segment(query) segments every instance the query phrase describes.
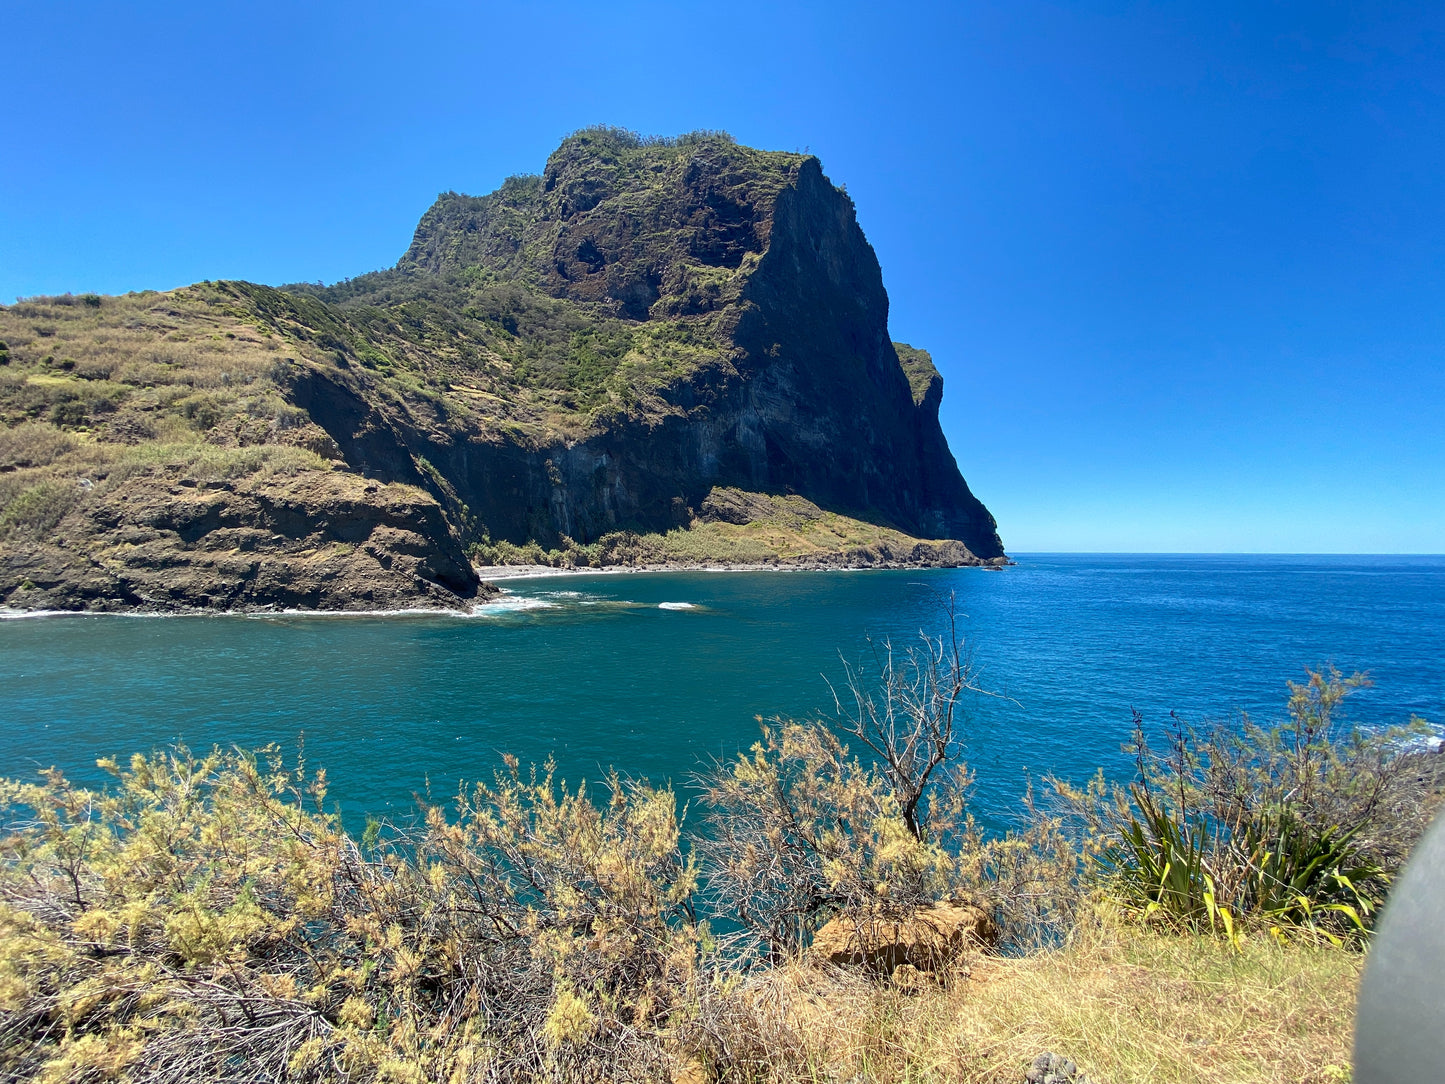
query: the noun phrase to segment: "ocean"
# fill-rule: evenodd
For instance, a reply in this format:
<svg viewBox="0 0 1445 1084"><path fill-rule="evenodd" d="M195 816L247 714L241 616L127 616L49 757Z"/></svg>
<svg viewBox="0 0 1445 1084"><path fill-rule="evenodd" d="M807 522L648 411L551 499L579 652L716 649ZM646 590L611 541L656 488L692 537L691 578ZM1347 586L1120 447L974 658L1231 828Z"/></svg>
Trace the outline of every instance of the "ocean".
<svg viewBox="0 0 1445 1084"><path fill-rule="evenodd" d="M968 700L965 732L968 759L977 776L972 805L988 825L1008 824L1027 783L1050 773L1081 781L1099 768L1126 778L1131 766L1121 751L1136 707L1150 727L1163 728L1174 710L1189 720L1283 717L1288 680L1325 665L1368 673L1374 684L1348 700L1349 717L1368 727L1404 722L1414 715L1445 724L1445 557L1025 554L1002 573L975 569L856 572L623 573L508 580L508 595L472 615L60 616L0 620L0 777L25 778L51 765L88 785L105 781L94 761L184 743L195 750L274 743L329 771L332 799L353 827L369 816L408 817L419 794L445 801L462 781L490 777L506 751L532 763L552 758L567 781L596 780L610 768L688 790L690 777L714 758L730 758L757 738L760 718L827 716L847 671L887 640L901 647L946 627L942 600L952 595L984 695Z"/></svg>

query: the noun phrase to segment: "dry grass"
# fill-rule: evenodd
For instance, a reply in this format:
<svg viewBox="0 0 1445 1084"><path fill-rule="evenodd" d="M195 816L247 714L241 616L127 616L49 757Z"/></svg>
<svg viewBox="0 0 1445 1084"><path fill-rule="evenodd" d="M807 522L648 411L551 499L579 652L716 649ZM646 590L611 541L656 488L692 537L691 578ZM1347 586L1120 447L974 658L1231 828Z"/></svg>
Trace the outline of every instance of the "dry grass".
<svg viewBox="0 0 1445 1084"><path fill-rule="evenodd" d="M315 449L327 450L324 435L287 401L280 380L289 359L305 352L260 325L220 290L203 285L163 294L147 293L101 298L37 298L0 308L0 498L0 539L43 537L73 512L80 517L103 502L116 486L140 474L212 482L331 469Z"/></svg>
<svg viewBox="0 0 1445 1084"><path fill-rule="evenodd" d="M784 561L824 558L838 554L871 555L874 560L888 560L888 554L906 554L919 544L919 540L901 532L834 513L819 511L817 517L791 522L780 517L739 524L720 522L694 522L687 530L677 529L658 539L660 547L669 559L682 561L721 559L736 563L759 563L777 559ZM803 498L793 497L793 501L808 504Z"/></svg>
<svg viewBox="0 0 1445 1084"><path fill-rule="evenodd" d="M953 1036L975 1054L978 1081L1010 1079L1038 1052L1051 1049L1073 1059L1096 1080L1113 1082L1294 1084L1341 1079L1349 1062L1354 996L1362 958L1359 954L1302 944L1282 946L1261 939L1247 943L1238 954L1217 940L1127 928L1093 931L1067 951L984 965L957 995Z"/></svg>
<svg viewBox="0 0 1445 1084"><path fill-rule="evenodd" d="M772 565L848 567L888 566L928 564L952 565L968 560L968 553L959 542L921 540L894 529L822 509L801 496L754 493L715 486L689 525L661 533L612 532L585 546L564 539L564 548L544 550L534 542L521 547L504 541L478 543L472 556L482 566L610 567L615 566L759 566Z"/></svg>
<svg viewBox="0 0 1445 1084"><path fill-rule="evenodd" d="M753 493L727 487L715 487L703 502L699 515L685 530L677 529L658 539L658 546L673 560L696 559L696 555L716 554L738 562L775 559L793 561L845 556L855 563L884 562L904 558L920 546L920 540L893 529L823 509L801 496Z"/></svg>
<svg viewBox="0 0 1445 1084"><path fill-rule="evenodd" d="M1359 954L1326 947L1249 941L1239 953L1218 941L1105 924L1082 933L1065 949L1013 959L975 958L945 984L916 994L805 968L772 974L755 984L752 999L766 1022L759 1031L792 1033L775 1043L776 1057L759 1075L773 1081L853 1080L966 1084L1019 1084L1036 1055L1047 1050L1069 1057L1097 1084L1314 1084L1348 1079L1355 985L1363 959Z"/></svg>

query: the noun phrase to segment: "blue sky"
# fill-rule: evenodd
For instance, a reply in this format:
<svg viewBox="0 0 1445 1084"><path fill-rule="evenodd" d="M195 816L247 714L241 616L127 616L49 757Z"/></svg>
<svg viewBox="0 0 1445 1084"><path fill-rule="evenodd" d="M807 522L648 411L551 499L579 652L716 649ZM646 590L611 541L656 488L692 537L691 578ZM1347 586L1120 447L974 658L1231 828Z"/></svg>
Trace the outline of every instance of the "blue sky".
<svg viewBox="0 0 1445 1084"><path fill-rule="evenodd" d="M854 198L891 293L893 337L930 349L946 379L944 426L967 479L996 515L1009 550L1445 552L1445 6L1376 4L782 4L91 4L0 1L5 46L0 133L0 299L43 293L165 288L205 278L330 281L394 263L437 191L488 192L510 173L536 172L564 133L598 122L659 134L718 127L757 147L811 150Z"/></svg>

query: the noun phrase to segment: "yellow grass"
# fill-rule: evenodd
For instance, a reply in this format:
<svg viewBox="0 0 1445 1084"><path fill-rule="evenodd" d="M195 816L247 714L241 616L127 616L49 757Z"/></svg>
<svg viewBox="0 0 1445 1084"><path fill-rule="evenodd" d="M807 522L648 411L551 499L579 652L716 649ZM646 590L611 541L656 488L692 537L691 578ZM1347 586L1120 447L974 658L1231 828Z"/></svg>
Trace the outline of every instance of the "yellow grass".
<svg viewBox="0 0 1445 1084"><path fill-rule="evenodd" d="M877 549L884 546L904 554L918 544L919 540L893 529L850 518L837 513L822 511L800 498L778 498L778 503L790 501L808 505L812 517L773 516L744 524L696 521L686 530L676 530L663 537L661 543L670 558L679 560L721 557L738 562L761 562L777 557L785 560L824 557L857 549Z"/></svg>
<svg viewBox="0 0 1445 1084"><path fill-rule="evenodd" d="M804 1059L769 1073L773 1080L854 1079L883 1082L953 1082L957 1084L1018 1084L1037 1055L1046 1050L1072 1059L1094 1084L1311 1084L1348 1080L1355 986L1363 959L1359 954L1326 947L1250 942L1238 953L1217 941L1138 929L1100 927L1085 933L1066 949L1009 960L977 958L943 987L912 994L802 971L786 979L786 992L767 997L805 1045Z"/></svg>

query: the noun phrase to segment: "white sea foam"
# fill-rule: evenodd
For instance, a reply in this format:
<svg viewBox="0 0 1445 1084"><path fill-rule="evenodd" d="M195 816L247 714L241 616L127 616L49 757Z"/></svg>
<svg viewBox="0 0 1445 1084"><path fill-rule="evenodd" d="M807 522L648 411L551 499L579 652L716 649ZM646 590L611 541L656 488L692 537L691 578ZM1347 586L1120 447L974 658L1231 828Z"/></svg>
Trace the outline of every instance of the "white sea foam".
<svg viewBox="0 0 1445 1084"><path fill-rule="evenodd" d="M1434 733L1426 735L1415 735L1404 739L1398 743L1398 748L1403 752L1439 755L1445 752L1445 737L1438 733Z"/></svg>
<svg viewBox="0 0 1445 1084"><path fill-rule="evenodd" d="M610 604L615 600L602 598L590 593L579 591L548 591L537 593L534 597L539 599L554 600L559 603L572 606L592 606Z"/></svg>
<svg viewBox="0 0 1445 1084"><path fill-rule="evenodd" d="M664 610L689 610L697 608L695 604L688 602L663 602L658 604L658 608Z"/></svg>
<svg viewBox="0 0 1445 1084"><path fill-rule="evenodd" d="M102 611L80 610L19 610L8 608L0 608L0 620L38 618L79 618L156 619L165 618L230 616L230 614L200 611L171 612L167 611Z"/></svg>
<svg viewBox="0 0 1445 1084"><path fill-rule="evenodd" d="M557 604L546 599L520 596L507 596L473 607L470 616L485 617L498 616L535 610L556 608Z"/></svg>
<svg viewBox="0 0 1445 1084"><path fill-rule="evenodd" d="M285 609L277 611L231 611L213 616L231 616L261 619L281 617L296 618L415 617L466 617L466 613L462 611L419 607L409 608L366 610L327 610Z"/></svg>
<svg viewBox="0 0 1445 1084"><path fill-rule="evenodd" d="M6 608L0 608L0 620L65 616L75 616L77 611L47 610L40 610L28 611Z"/></svg>

